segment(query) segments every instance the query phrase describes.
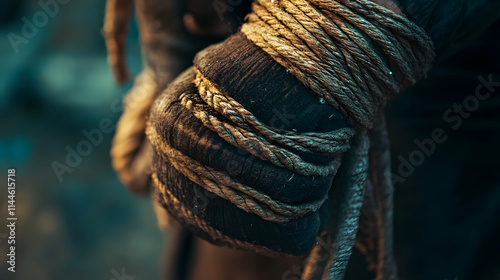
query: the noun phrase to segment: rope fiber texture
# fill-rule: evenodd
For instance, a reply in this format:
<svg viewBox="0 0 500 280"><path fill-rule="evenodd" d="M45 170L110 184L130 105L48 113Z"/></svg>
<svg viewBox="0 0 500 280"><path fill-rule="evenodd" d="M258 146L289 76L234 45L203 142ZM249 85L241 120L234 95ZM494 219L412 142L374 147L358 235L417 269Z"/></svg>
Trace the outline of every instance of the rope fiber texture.
<svg viewBox="0 0 500 280"><path fill-rule="evenodd" d="M433 43L423 30L405 18L383 7L366 0L255 0L252 9L241 29L248 39L260 48L304 85L317 95L321 104L327 103L342 114L352 127L323 133L315 132L300 133L276 129L260 121L220 87L208 79L198 70L193 82L198 90L195 94L184 93L179 97L180 103L206 126L228 143L280 168L285 168L301 175L322 177L336 174L331 193L336 217L326 229L326 234L332 236L334 252L327 261L318 265L320 249L315 247L311 253L302 280L318 279L327 280L342 279L354 245L367 184L369 193L376 198L376 226L370 227L366 239L358 244L374 244L375 248L361 247L370 256L371 267L376 267L377 280L396 279L396 270L392 260L392 183L383 178L389 169L388 144L379 139L386 129L382 113L386 100L423 78L434 60ZM153 125L148 125L146 133L154 149L176 169L190 180L220 197L228 200L244 211L255 214L265 220L280 224L318 210L326 198L298 205L290 205L274 200L267 195L237 181L228 174L203 165L168 144ZM153 181L165 198L167 207L181 220L194 227L200 227L200 220L187 211L180 211L180 203L174 203L168 190L153 173ZM221 240L230 246L255 249L251 244L245 244L203 225L202 230L216 240ZM329 158L329 164L322 165L306 162L299 153L317 154Z"/></svg>
<svg viewBox="0 0 500 280"><path fill-rule="evenodd" d="M204 125L216 133L233 146L241 148L263 160L267 160L278 166L287 168L301 175L310 176L327 176L332 174L338 169L339 160L333 160L325 166L311 164L303 160L295 153L289 150L294 150L313 153L321 153L334 158L350 148L349 141L354 132L352 128L344 128L327 133L298 133L291 131L279 131L261 122L251 113L227 94L220 90L197 70L197 75L194 82L198 89L198 95L184 95L180 97L182 103L187 109L191 110L196 117L202 121Z"/></svg>
<svg viewBox="0 0 500 280"><path fill-rule="evenodd" d="M241 30L246 36L285 68L301 82L317 94L321 101L325 101L343 114L352 126L359 129L370 128L377 109L390 97L402 91L420 79L424 78L434 58L432 41L421 28L406 19L383 7L366 0L278 0L255 0L252 12L248 17L248 22L243 25Z"/></svg>
<svg viewBox="0 0 500 280"><path fill-rule="evenodd" d="M262 219L278 223L283 223L292 218L298 218L312 212L316 211L322 204L327 197L324 197L320 200L310 203L295 205L289 205L279 201L274 200L268 196L250 187L233 180L228 174L203 165L169 145L165 140L160 137L153 126L147 125L146 133L154 148L161 152L162 156L184 175L192 181L203 187L210 192L230 201L241 209L247 212L256 214L262 218Z"/></svg>

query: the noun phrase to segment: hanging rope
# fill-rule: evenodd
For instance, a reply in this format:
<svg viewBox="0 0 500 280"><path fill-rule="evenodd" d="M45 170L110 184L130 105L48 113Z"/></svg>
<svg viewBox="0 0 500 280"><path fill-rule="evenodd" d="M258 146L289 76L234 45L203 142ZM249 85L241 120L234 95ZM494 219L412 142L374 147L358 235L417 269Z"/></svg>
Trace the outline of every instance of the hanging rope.
<svg viewBox="0 0 500 280"><path fill-rule="evenodd" d="M145 194L149 193L149 187L152 151L151 146L145 138L146 118L149 114L150 109L157 93L157 88L153 70L147 67L134 79L134 85L124 99L124 109L121 117L117 124L110 153L112 161L112 165L122 182L128 190L136 194Z"/></svg>
<svg viewBox="0 0 500 280"><path fill-rule="evenodd" d="M105 38L106 47L108 52L108 62L111 67L112 73L115 80L118 84L124 84L131 76L126 64L125 53L125 44L129 30L130 22L133 12L133 0L107 0L104 26L102 32Z"/></svg>

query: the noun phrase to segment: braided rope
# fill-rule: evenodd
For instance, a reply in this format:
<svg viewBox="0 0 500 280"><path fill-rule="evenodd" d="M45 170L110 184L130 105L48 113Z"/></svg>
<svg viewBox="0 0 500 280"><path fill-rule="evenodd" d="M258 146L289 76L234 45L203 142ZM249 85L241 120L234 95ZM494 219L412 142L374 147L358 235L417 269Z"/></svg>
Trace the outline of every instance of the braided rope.
<svg viewBox="0 0 500 280"><path fill-rule="evenodd" d="M377 109L389 97L395 95L425 76L434 56L432 49L432 42L421 28L404 18L383 7L365 0L307 0L256 0L253 5L253 12L248 17L248 22L243 25L241 30L246 36L321 98L340 111L353 126L360 129L370 128Z"/></svg>
<svg viewBox="0 0 500 280"><path fill-rule="evenodd" d="M376 115L387 99L425 77L434 57L432 42L422 29L401 16L383 7L365 0L255 0L247 21L240 30L250 40L318 96L321 104L327 103L342 114L353 128L340 129L326 133L299 133L274 129L260 121L227 93L196 69L196 77L193 82L198 89L198 93L184 93L179 97L180 103L202 122L204 126L216 133L229 144L249 152L259 158L306 176L328 176L338 171L342 155L347 152L347 157L336 180L337 198L337 221L329 225L327 233L333 236L335 252L323 265L322 279L342 279L351 253L359 222L359 214L365 186L367 182L368 146L366 131L372 127ZM327 197L309 204L290 205L277 201L262 193L231 178L228 174L203 165L170 146L152 126L148 124L147 135L156 151L177 170L193 182L222 198L230 201L245 212L256 214L263 219L277 223L283 223L316 211ZM181 204L153 174L153 181L163 191L165 203L186 223L196 226L216 239L231 243L237 247L250 248L254 245L232 239L208 226ZM380 203L379 215L383 216L378 225L380 232L377 277L396 277L385 262L391 257L392 245L388 239L391 235L391 203ZM331 159L327 165L319 165L304 161L295 151L320 154ZM303 280L317 277L311 272L320 251L317 247L313 250ZM392 190L386 182L372 182L380 185L381 200L391 199ZM355 149L348 151L353 137ZM379 166L376 171L385 170L384 166ZM381 157L382 153L376 153L374 157Z"/></svg>
<svg viewBox="0 0 500 280"><path fill-rule="evenodd" d="M147 158L149 155L149 145L145 139L146 118L149 114L151 106L156 96L157 90L156 83L153 70L147 67L135 79L133 88L127 94L124 100L124 110L122 115L116 126L116 131L113 138L111 152L112 165L120 179L129 191L138 194L143 194L148 193L148 180L149 175L145 171L149 171L152 163Z"/></svg>
<svg viewBox="0 0 500 280"><path fill-rule="evenodd" d="M310 0L280 0L276 1L256 0L253 6L253 13L248 16L248 22L242 26L242 31L249 39L272 57L275 61L283 66L303 84L344 115L349 123L361 131L371 128L377 109L384 105L386 99L400 92L425 76L434 57L432 41L428 38L423 30L403 17L368 1L358 0ZM352 175L341 186L347 184L350 199L338 202L341 215L334 228L330 228L329 233L335 237L335 255L331 255L323 270L322 279L342 279L350 256L359 219L359 209L362 203L362 191L366 182L366 168L361 168L362 174ZM385 238L390 236L390 220L384 219L380 229L382 233L379 242L384 245L380 247L377 277L396 277L387 268L392 264L383 262L386 258L390 258L391 246ZM303 279L310 279L316 277L311 268L317 264L319 249L314 248ZM366 146L362 155L354 156L366 167L368 159ZM378 214L385 217L391 213L391 208L381 207ZM346 174L339 174L341 181L345 181ZM357 163L345 162L352 165Z"/></svg>
<svg viewBox="0 0 500 280"><path fill-rule="evenodd" d="M330 223L328 231L333 237L335 248L335 253L330 256L323 274L323 280L342 279L346 270L351 254L359 224L359 217L366 185L368 172L368 151L370 147L370 142L366 133L362 133L355 136L352 143L355 147L346 154L346 159L339 173L339 188L337 196L337 208L338 215L336 223Z"/></svg>
<svg viewBox="0 0 500 280"><path fill-rule="evenodd" d="M239 208L246 212L256 214L265 220L277 223L285 223L291 219L295 219L315 211L319 208L327 197L325 196L320 200L309 203L305 203L297 205L290 205L280 201L277 201L262 193L252 188L234 180L224 172L218 171L208 166L205 166L172 147L159 135L154 127L148 124L146 131L148 138L153 146L161 155L167 161L176 169L192 181L222 198L229 200ZM340 160L336 160L334 164L338 167L340 164Z"/></svg>

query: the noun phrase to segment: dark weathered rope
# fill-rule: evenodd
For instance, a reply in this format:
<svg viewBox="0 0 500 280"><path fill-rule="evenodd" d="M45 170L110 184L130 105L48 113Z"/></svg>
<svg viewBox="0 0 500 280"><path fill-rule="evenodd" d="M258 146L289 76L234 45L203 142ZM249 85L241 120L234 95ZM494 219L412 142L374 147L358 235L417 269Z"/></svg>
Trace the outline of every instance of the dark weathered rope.
<svg viewBox="0 0 500 280"><path fill-rule="evenodd" d="M352 249L358 227L360 210L367 181L369 150L367 130L372 128L375 117L388 98L400 92L425 76L433 59L432 43L423 30L405 18L367 0L255 0L251 14L241 30L249 40L259 47L318 96L321 104L327 103L340 112L354 128L341 129L325 133L299 133L274 129L259 120L217 85L206 78L197 70L194 82L198 93L184 93L180 97L181 104L208 128L216 133L229 144L249 152L259 158L302 175L313 176L328 176L337 172L342 154L347 153L340 171L334 182L335 223L329 224L326 234L331 236L335 253L323 264L322 280L337 280L343 277ZM289 205L275 200L249 186L241 184L225 173L203 165L170 146L153 127L149 125L147 134L155 150L190 180L222 198L227 199L244 211L255 214L268 221L283 223L315 211L321 206L325 198L312 203L297 205ZM378 233L377 277L381 279L396 277L384 262L391 256L392 209L391 198L392 193L391 182L380 177L388 168L388 148L378 141L375 148L372 174L370 178L377 201L379 219L375 228ZM329 164L319 165L304 161L296 151L322 154L330 159ZM310 272L321 251L317 247L312 250L309 264L303 279L313 279L316 274ZM176 209L181 219L197 220L184 210ZM199 223L199 227L210 235L215 236L214 230ZM378 124L373 128L378 132L384 130ZM154 174L155 183L165 190ZM348 151L352 139L354 149ZM235 241L226 236L229 243ZM354 129L359 133L354 137Z"/></svg>
<svg viewBox="0 0 500 280"><path fill-rule="evenodd" d="M229 119L236 126L247 131L252 131L256 134L260 134L263 138L275 143L294 149L306 152L321 153L331 155L337 155L349 150L349 141L347 141L354 133L353 129L349 128L343 128L335 131L324 133L317 133L313 132L303 133L299 133L292 131L279 131L258 120L252 113L247 110L239 103L209 80L198 70L196 70L196 77L194 82L198 89L199 95L207 105L214 109L223 116Z"/></svg>
<svg viewBox="0 0 500 280"><path fill-rule="evenodd" d="M111 156L113 166L123 184L132 192L138 194L149 194L149 184L148 184L152 162L150 155L151 148L145 136L146 122L152 104L156 96L157 88L153 70L147 67L136 77L133 87L124 99L124 109L121 117L116 126L116 131L112 141Z"/></svg>
<svg viewBox="0 0 500 280"><path fill-rule="evenodd" d="M335 199L337 200L336 207L337 219L335 223L330 223L328 231L332 234L335 251L330 256L322 277L323 280L342 279L348 264L352 251L358 227L360 210L362 205L365 186L367 178L368 164L368 152L370 145L367 135L363 133L355 136L353 140L353 149L346 153L344 163L340 169L337 183L338 191Z"/></svg>
<svg viewBox="0 0 500 280"><path fill-rule="evenodd" d="M382 113L378 115L373 128L370 132L371 145L370 150L370 167L371 171L369 184L372 184L374 194L377 206L377 217L375 225L376 234L373 234L377 237L375 240L377 248L376 262L374 263L377 276L376 280L392 280L397 278L396 266L392 255L393 249L393 185L391 175L390 150L390 146L385 117Z"/></svg>
<svg viewBox="0 0 500 280"><path fill-rule="evenodd" d="M165 185L161 183L156 174L152 174L152 183L163 199L165 206L170 212L175 213L176 218L180 220L184 224L200 229L210 235L214 242L221 242L233 248L246 248L265 255L276 257L285 256L284 254L274 251L264 246L253 244L229 237L218 230L212 227L206 222L198 217L184 206L182 202L177 199L168 189Z"/></svg>
<svg viewBox="0 0 500 280"><path fill-rule="evenodd" d="M267 160L280 167L284 167L301 175L308 176L327 176L332 174L338 169L338 156L349 149L349 140L355 132L349 127L326 133L298 133L291 131L278 131L261 122L241 105L224 92L220 90L197 70L197 76L194 82L198 88L198 94L184 94L180 96L181 103L197 117L205 126L213 131L230 144L247 151L263 160ZM295 149L301 151L326 154L332 158L329 164L323 165L311 164L289 149Z"/></svg>

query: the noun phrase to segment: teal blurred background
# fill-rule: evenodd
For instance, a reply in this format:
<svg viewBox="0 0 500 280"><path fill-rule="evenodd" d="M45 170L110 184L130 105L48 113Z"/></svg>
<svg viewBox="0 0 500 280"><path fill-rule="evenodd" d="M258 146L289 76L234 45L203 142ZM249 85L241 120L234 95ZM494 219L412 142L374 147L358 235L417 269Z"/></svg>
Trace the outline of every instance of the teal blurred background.
<svg viewBox="0 0 500 280"><path fill-rule="evenodd" d="M5 227L7 212L7 168L16 168L16 214L18 218L16 232L16 273L7 272L6 254L7 238L0 239L0 279L114 279L113 269L121 275L122 269L137 279L158 279L160 254L163 241L149 199L139 199L128 194L111 168L109 153L113 132L103 133L103 139L92 148L71 171L65 172L60 181L52 166L54 162L66 164L67 148L76 150L79 143L87 138L81 131L98 129L101 120L110 119L113 127L120 115L121 101L130 84L121 87L115 86L106 61L106 52L101 30L103 23L105 1L93 0L69 0L51 15L36 1L3 0L0 10L0 182L4 182L0 188L0 237L9 230ZM127 49L129 66L135 74L142 68L137 32L133 23ZM23 27L27 18L37 31L28 33L32 38L24 38ZM12 41L13 33L27 40Z"/></svg>
<svg viewBox="0 0 500 280"><path fill-rule="evenodd" d="M163 238L157 226L150 199L134 197L126 191L111 168L109 153L113 131L103 132L103 137L78 160L58 177L53 166L67 166L68 151L84 149L81 143L89 139L82 131L95 131L103 120L115 124L120 115L121 101L131 84L118 87L114 83L106 61L106 52L101 30L103 23L105 0L60 0L59 10L50 15L34 0L3 0L0 9L0 279L23 279L118 280L123 271L139 280L159 279L162 256ZM500 81L500 22L497 21L485 34L475 40L472 45L438 65L429 74L429 78L392 101L387 108L394 171L400 163L398 156L406 157L416 149L414 139L427 139L435 128L444 128L449 138L403 182L396 185L395 200L395 253L402 279L500 280L500 162L500 96L497 91L454 131L443 119L443 113L473 94L479 83L477 77L492 75L494 81ZM18 218L16 241L16 274L7 272L6 254L7 214L7 172L8 168L16 168L16 213ZM127 61L133 73L139 73L142 65L137 30L133 22L127 47ZM368 279L362 257L355 253L346 279ZM19 41L22 34L26 21L37 25L29 38Z"/></svg>

